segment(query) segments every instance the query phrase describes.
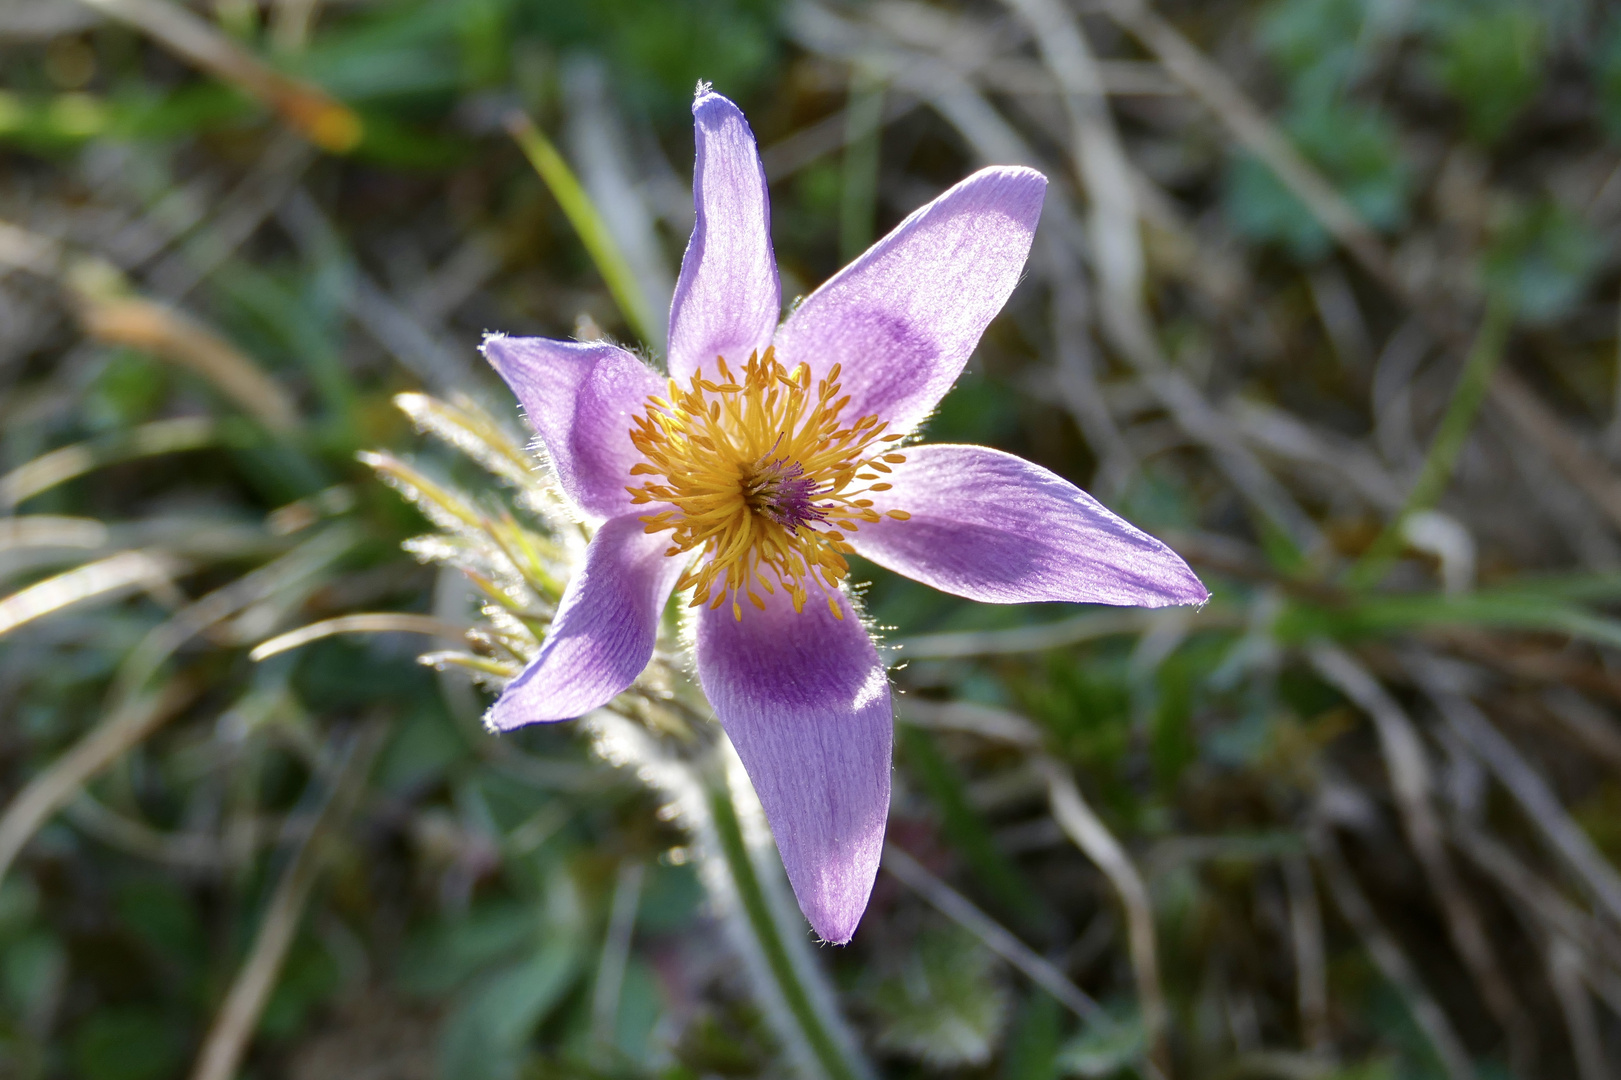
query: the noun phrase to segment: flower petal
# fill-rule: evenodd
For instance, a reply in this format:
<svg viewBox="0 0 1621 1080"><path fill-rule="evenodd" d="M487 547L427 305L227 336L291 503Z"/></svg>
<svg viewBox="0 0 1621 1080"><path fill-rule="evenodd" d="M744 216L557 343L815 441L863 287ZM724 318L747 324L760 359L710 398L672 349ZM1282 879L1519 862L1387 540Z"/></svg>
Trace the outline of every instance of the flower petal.
<svg viewBox="0 0 1621 1080"><path fill-rule="evenodd" d="M512 338L493 334L486 337L481 350L521 402L552 463L563 490L589 515L599 519L625 514L634 507L626 487L632 483L630 467L641 459L628 436L634 415L639 414L648 397L665 392L663 382L630 353L605 342L570 342L539 338Z"/></svg>
<svg viewBox="0 0 1621 1080"><path fill-rule="evenodd" d="M504 731L533 723L575 718L605 704L629 686L647 665L653 651L659 615L686 560L665 556L670 541L666 534L647 534L636 516L626 515L606 521L588 546L583 567L569 583L538 656L507 686L485 717L487 728Z"/></svg>
<svg viewBox="0 0 1621 1080"><path fill-rule="evenodd" d="M703 365L713 377L717 355L740 368L753 352L768 347L780 316L780 287L770 237L770 205L766 179L752 132L740 110L728 98L707 92L693 102L697 151L694 177L695 225L682 265L670 311L669 373L683 384Z"/></svg>
<svg viewBox="0 0 1621 1080"><path fill-rule="evenodd" d="M1008 299L1022 272L1040 213L1047 179L1039 173L1023 167L996 167L978 171L905 219L891 233L804 300L775 335L778 359L790 370L803 361L819 378L835 363L842 364L842 388L853 398L842 414L851 421L875 413L897 431L908 431L922 421L957 378L987 325Z"/></svg>
<svg viewBox="0 0 1621 1080"><path fill-rule="evenodd" d="M878 870L889 803L893 721L887 676L874 645L846 597L835 594L845 617L839 621L815 593L799 614L780 588L761 611L746 605L739 621L728 606L702 610L697 622L696 657L701 684L736 749L759 796L800 906L820 938L835 943L848 942L863 914Z"/></svg>
<svg viewBox="0 0 1621 1080"><path fill-rule="evenodd" d="M978 601L1000 603L1063 601L1151 607L1204 603L1209 594L1185 562L1167 546L1116 516L1086 493L1045 468L986 447L936 444L906 448L906 461L895 466L885 504L909 512L909 520L886 519L847 536L858 553L874 562L943 591Z"/></svg>

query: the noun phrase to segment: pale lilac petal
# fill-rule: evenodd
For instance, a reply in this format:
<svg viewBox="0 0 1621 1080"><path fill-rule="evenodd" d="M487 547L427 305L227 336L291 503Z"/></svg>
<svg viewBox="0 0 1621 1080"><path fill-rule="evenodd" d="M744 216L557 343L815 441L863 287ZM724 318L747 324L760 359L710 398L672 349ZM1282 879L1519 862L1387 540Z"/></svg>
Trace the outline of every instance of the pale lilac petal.
<svg viewBox="0 0 1621 1080"><path fill-rule="evenodd" d="M633 356L615 345L489 335L481 351L518 398L549 457L564 491L590 516L600 519L627 513L634 507L626 488L634 482L629 470L640 458L629 437L633 416L640 414L649 396L665 393L664 382Z"/></svg>
<svg viewBox="0 0 1621 1080"><path fill-rule="evenodd" d="M670 375L684 383L701 366L713 377L717 355L739 369L754 351L767 348L780 316L780 287L770 237L770 206L766 180L752 131L740 110L729 99L707 92L693 102L697 151L694 179L696 222L682 265L671 307L668 358Z"/></svg>
<svg viewBox="0 0 1621 1080"><path fill-rule="evenodd" d="M700 612L695 655L701 683L758 793L799 904L818 936L835 944L849 941L865 909L879 865L890 794L892 711L885 669L869 636L844 595L836 596L845 617L838 621L815 592L799 614L779 588L763 612L746 603L739 621L728 606Z"/></svg>
<svg viewBox="0 0 1621 1080"><path fill-rule="evenodd" d="M806 298L778 331L775 341L778 360L791 369L803 361L819 377L835 363L842 364L842 386L852 399L842 415L851 420L874 414L890 422L892 430L909 430L924 419L955 381L991 319L1000 311L1019 279L1032 242L1045 191L1046 177L1026 167L996 167L978 171L911 215L872 248Z"/></svg>
<svg viewBox="0 0 1621 1080"><path fill-rule="evenodd" d="M575 718L605 704L635 681L652 656L660 614L685 560L666 556L669 534L647 534L636 516L627 515L604 522L587 549L584 566L568 584L539 654L506 688L484 718L491 730L507 730L533 723Z"/></svg>
<svg viewBox="0 0 1621 1080"><path fill-rule="evenodd" d="M1048 470L1008 454L985 447L937 444L905 448L906 462L894 466L893 490L883 494L879 509L898 508L912 514L908 521L884 520L847 536L859 555L939 590L983 602L1004 603L1063 601L1151 607L1204 603L1209 594L1187 564L1164 544L1122 520L1083 491Z"/></svg>

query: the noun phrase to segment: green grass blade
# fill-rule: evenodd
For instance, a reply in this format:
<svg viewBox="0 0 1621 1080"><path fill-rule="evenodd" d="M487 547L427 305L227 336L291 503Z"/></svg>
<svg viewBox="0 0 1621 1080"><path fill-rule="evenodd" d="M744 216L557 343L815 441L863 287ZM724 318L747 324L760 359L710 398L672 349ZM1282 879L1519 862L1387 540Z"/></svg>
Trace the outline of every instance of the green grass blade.
<svg viewBox="0 0 1621 1080"><path fill-rule="evenodd" d="M1510 308L1499 300L1490 301L1483 321L1419 473L1400 510L1350 571L1349 582L1356 589L1376 586L1402 548L1404 523L1415 513L1433 506L1445 491L1489 387L1502 353L1512 321Z"/></svg>
<svg viewBox="0 0 1621 1080"><path fill-rule="evenodd" d="M574 173L549 139L521 112L513 112L508 121L509 131L557 201L582 241L630 328L644 343L659 340L652 331L654 315L625 257L614 240L601 215Z"/></svg>

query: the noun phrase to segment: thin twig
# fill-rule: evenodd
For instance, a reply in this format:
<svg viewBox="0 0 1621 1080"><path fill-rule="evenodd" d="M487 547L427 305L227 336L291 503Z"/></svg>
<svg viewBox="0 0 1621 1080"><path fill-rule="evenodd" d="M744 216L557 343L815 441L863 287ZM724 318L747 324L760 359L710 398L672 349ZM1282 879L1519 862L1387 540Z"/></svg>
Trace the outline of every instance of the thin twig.
<svg viewBox="0 0 1621 1080"><path fill-rule="evenodd" d="M607 928L592 995L591 1026L592 1041L599 1051L609 1051L614 1045L624 979L628 964L646 865L640 861L628 860L621 864L613 892Z"/></svg>
<svg viewBox="0 0 1621 1080"><path fill-rule="evenodd" d="M1621 479L1579 439L1568 431L1560 419L1521 379L1506 368L1498 368L1491 385L1491 405L1540 447L1570 480L1588 496L1616 528L1621 529Z"/></svg>
<svg viewBox="0 0 1621 1080"><path fill-rule="evenodd" d="M1297 976L1297 1005L1303 1040L1307 1048L1315 1055L1327 1055L1331 1049L1328 1008L1327 964L1324 945L1321 908L1308 861L1299 855L1282 860L1281 864L1287 893L1291 936Z"/></svg>
<svg viewBox="0 0 1621 1080"><path fill-rule="evenodd" d="M882 866L933 907L971 933L989 948L1083 1020L1094 1022L1106 1020L1108 1016L1097 1002L1067 978L1064 974L962 895L931 873L904 850L886 842Z"/></svg>
<svg viewBox="0 0 1621 1080"><path fill-rule="evenodd" d="M262 369L222 337L167 305L136 298L105 298L87 295L82 297L80 318L89 336L106 343L131 346L196 373L214 385L226 398L274 432L285 433L296 427L299 418L291 396Z"/></svg>
<svg viewBox="0 0 1621 1080"><path fill-rule="evenodd" d="M160 551L124 551L44 579L0 599L0 636L31 622L94 598L109 602L137 589L144 589L161 596L174 594L173 578L187 570L185 564Z"/></svg>
<svg viewBox="0 0 1621 1080"><path fill-rule="evenodd" d="M261 643L250 652L249 658L257 662L326 637L349 633L379 633L402 632L422 634L452 641L461 641L469 627L450 623L432 616L407 613L370 613L343 616L320 621L276 636Z"/></svg>
<svg viewBox="0 0 1621 1080"><path fill-rule="evenodd" d="M0 476L0 513L8 513L21 503L50 489L102 466L135 458L183 452L210 446L218 442L220 425L210 417L178 417L146 423L107 438L64 446L40 455Z"/></svg>
<svg viewBox="0 0 1621 1080"><path fill-rule="evenodd" d="M1434 894L1441 903L1452 942L1472 974L1490 1011L1507 1032L1516 1061L1521 1061L1534 1036L1531 1021L1516 998L1490 944L1482 918L1463 885L1444 846L1443 832L1430 797L1433 786L1430 767L1420 738L1410 719L1380 683L1345 651L1323 643L1310 649L1310 660L1320 675L1343 693L1373 720L1405 831Z"/></svg>
<svg viewBox="0 0 1621 1080"><path fill-rule="evenodd" d="M340 826L355 808L386 730L380 722L347 739L337 755L339 762L329 777L316 776L310 783L329 785L319 810L315 812L271 895L250 952L235 977L200 1052L191 1075L193 1080L233 1080L294 938L303 910L322 865L320 838Z"/></svg>
<svg viewBox="0 0 1621 1080"><path fill-rule="evenodd" d="M1123 847L1085 801L1069 773L1051 759L1039 762L1047 780L1053 816L1073 842L1101 869L1117 893L1126 915L1129 948L1150 1057L1164 1075L1171 1076L1171 1061L1168 1037L1168 1013L1160 981L1153 914L1146 886Z"/></svg>
<svg viewBox="0 0 1621 1080"><path fill-rule="evenodd" d="M168 833L114 811L82 790L63 809L64 816L84 832L105 843L135 855L177 868L194 871L218 871L230 865L231 853L212 836L196 832Z"/></svg>
<svg viewBox="0 0 1621 1080"><path fill-rule="evenodd" d="M1344 860L1331 830L1323 825L1312 830L1313 846L1325 881L1336 904L1361 939L1366 950L1382 974L1404 1000L1413 1017L1430 1042L1452 1080L1477 1080L1469 1054L1443 1011L1423 984L1410 961L1380 922Z"/></svg>
<svg viewBox="0 0 1621 1080"><path fill-rule="evenodd" d="M127 700L69 750L56 758L46 770L35 777L15 796L0 817L0 881L26 843L49 818L69 802L83 785L194 699L202 687L194 680L174 677L153 693Z"/></svg>
<svg viewBox="0 0 1621 1080"><path fill-rule="evenodd" d="M1100 0L1105 12L1141 41L1169 73L1221 119L1243 147L1265 162L1337 240L1380 279L1400 284L1379 241L1347 199L1302 156L1288 139L1226 74L1172 26L1155 14L1144 0Z"/></svg>
<svg viewBox="0 0 1621 1080"><path fill-rule="evenodd" d="M82 0L85 4L113 18L134 26L189 62L242 89L282 115L283 119L316 145L340 154L356 147L364 132L359 117L318 87L281 73L242 48L210 23L180 5L162 0Z"/></svg>
<svg viewBox="0 0 1621 1080"><path fill-rule="evenodd" d="M896 660L955 659L968 657L1046 651L1115 635L1134 634L1145 630L1154 614L1140 609L1119 609L1098 613L1089 613L1049 623L1003 630L942 633L899 638L885 644L897 653Z"/></svg>
<svg viewBox="0 0 1621 1080"><path fill-rule="evenodd" d="M1568 939L1559 936L1548 944L1545 955L1550 981L1563 1013L1581 1080L1609 1080L1613 1075L1608 1066L1591 996L1583 976L1583 966L1579 947Z"/></svg>
<svg viewBox="0 0 1621 1080"><path fill-rule="evenodd" d="M247 175L222 198L208 203L209 214L206 226L198 227L145 276L149 291L173 303L180 301L231 259L286 199L317 156L306 142L288 133L283 133L271 141Z"/></svg>
<svg viewBox="0 0 1621 1080"><path fill-rule="evenodd" d="M1363 587L1378 584L1405 541L1404 525L1416 514L1434 505L1446 490L1501 358L1511 322L1508 310L1501 302L1490 303L1419 473L1409 489L1401 507L1352 568L1349 578L1353 586Z"/></svg>
<svg viewBox="0 0 1621 1080"><path fill-rule="evenodd" d="M1030 749L1040 748L1044 736L1038 726L1022 716L996 708L958 701L942 702L904 694L895 700L897 717L903 722L930 729L965 732Z"/></svg>
<svg viewBox="0 0 1621 1080"><path fill-rule="evenodd" d="M1519 907L1530 914L1538 926L1547 933L1585 943L1584 957L1593 963L1621 970L1621 937L1614 929L1573 905L1553 884L1527 866L1503 844L1460 817L1452 821L1452 836L1459 849Z"/></svg>
<svg viewBox="0 0 1621 1080"><path fill-rule="evenodd" d="M1550 786L1517 751L1511 742L1498 731L1473 702L1431 677L1423 679L1426 689L1451 728L1478 754L1517 802L1538 831L1547 847L1585 887L1616 923L1621 923L1621 877L1579 825L1571 818Z"/></svg>

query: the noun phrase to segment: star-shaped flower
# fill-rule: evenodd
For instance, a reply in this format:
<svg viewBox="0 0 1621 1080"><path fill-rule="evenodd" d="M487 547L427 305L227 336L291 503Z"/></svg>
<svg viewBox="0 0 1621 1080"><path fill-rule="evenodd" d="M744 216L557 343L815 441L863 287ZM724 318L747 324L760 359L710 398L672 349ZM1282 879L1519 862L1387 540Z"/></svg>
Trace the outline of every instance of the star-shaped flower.
<svg viewBox="0 0 1621 1080"><path fill-rule="evenodd" d="M885 665L843 586L849 552L957 596L993 603L1060 601L1146 606L1202 603L1209 594L1180 557L1053 472L991 448L905 442L949 389L1020 277L1040 214L1046 179L1027 167L981 169L916 212L801 303L780 326L780 287L770 239L768 187L751 130L739 109L723 96L702 91L694 103L696 221L671 307L667 382L614 344L488 336L483 352L521 401L566 494L598 528L535 660L508 685L486 719L494 730L578 717L625 691L650 660L661 610L674 589L691 590L697 676L757 790L802 910L823 940L848 942L864 910L878 869L890 796L892 707Z"/></svg>

